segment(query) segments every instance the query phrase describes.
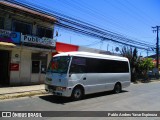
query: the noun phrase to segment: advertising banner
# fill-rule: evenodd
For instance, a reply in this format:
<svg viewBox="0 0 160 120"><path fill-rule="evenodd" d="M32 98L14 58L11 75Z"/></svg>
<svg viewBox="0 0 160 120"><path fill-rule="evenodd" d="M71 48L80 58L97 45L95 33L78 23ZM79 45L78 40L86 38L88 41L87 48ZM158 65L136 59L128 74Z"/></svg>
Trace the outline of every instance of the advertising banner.
<svg viewBox="0 0 160 120"><path fill-rule="evenodd" d="M0 42L4 42L15 43L20 43L20 33L19 32L15 32L6 30L0 29Z"/></svg>
<svg viewBox="0 0 160 120"><path fill-rule="evenodd" d="M10 66L10 71L19 71L19 64L17 63L11 63Z"/></svg>
<svg viewBox="0 0 160 120"><path fill-rule="evenodd" d="M38 44L36 45L40 44L38 45L50 46L55 47L56 45L56 40L49 38L44 37L40 38L35 36L27 35L21 35L21 42L27 43Z"/></svg>

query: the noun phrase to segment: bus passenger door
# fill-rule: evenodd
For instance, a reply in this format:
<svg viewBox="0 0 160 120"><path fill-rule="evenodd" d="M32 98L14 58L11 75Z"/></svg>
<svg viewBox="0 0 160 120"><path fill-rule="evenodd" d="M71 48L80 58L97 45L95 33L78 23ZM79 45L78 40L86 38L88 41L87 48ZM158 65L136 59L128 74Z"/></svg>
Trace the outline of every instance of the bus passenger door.
<svg viewBox="0 0 160 120"><path fill-rule="evenodd" d="M83 81L88 93L93 93L105 91L105 84L106 82L104 77L103 76L105 75L98 73L87 73L86 75L86 79L87 80Z"/></svg>
<svg viewBox="0 0 160 120"><path fill-rule="evenodd" d="M106 82L105 73L102 73L101 70L102 69L101 66L103 66L103 65L99 59L89 58L87 58L86 61L86 69L87 67L86 74L87 72L86 76L86 80L84 84L85 84L86 88L87 88L89 93L92 93L105 91L105 86Z"/></svg>

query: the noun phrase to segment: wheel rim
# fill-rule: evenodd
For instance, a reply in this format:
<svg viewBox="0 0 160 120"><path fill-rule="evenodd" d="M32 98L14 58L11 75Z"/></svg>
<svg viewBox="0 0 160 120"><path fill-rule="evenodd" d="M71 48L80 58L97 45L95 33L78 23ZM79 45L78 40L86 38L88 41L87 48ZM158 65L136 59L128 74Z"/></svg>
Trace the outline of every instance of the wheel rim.
<svg viewBox="0 0 160 120"><path fill-rule="evenodd" d="M81 97L82 93L80 89L75 89L74 94L74 98L79 99Z"/></svg>

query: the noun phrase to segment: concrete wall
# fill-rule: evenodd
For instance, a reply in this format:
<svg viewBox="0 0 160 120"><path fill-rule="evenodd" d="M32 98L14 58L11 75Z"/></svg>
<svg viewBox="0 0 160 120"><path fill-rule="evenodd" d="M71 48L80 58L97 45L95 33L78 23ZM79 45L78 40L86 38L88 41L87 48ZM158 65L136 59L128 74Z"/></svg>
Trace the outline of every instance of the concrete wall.
<svg viewBox="0 0 160 120"><path fill-rule="evenodd" d="M10 84L15 85L16 84L20 84L20 70L19 71L11 71L10 69ZM20 50L18 49L13 49L12 47L11 56L11 63L15 63L19 64L19 70L21 65L20 64ZM16 59L15 55L19 55L18 59L17 57Z"/></svg>
<svg viewBox="0 0 160 120"><path fill-rule="evenodd" d="M40 48L28 47L22 47L18 45L16 47L12 47L0 46L0 49L9 50L11 53L10 63L14 63L19 64L19 71L12 71L10 69L10 85L25 85L32 84L31 81L31 75L32 75L31 71L32 63L31 56L33 52L44 52L47 54L48 54L47 64L49 64L50 60L51 60L52 52L49 52L52 50L46 50L46 51L42 49L42 51ZM54 24L49 22L32 17L31 17L28 15L23 15L16 12L16 13L10 10L6 10L2 11L1 9L0 16L4 18L4 29L12 31L12 26L13 20L16 20L24 22L29 23L32 25L32 35L36 35L37 31L37 27L39 26L41 27L53 29L54 28ZM41 83L43 83L45 78L45 74L41 74L40 79L39 79L35 81L34 80L34 84ZM17 56L18 54L18 59L16 56L15 58L15 54Z"/></svg>
<svg viewBox="0 0 160 120"><path fill-rule="evenodd" d="M31 80L31 51L29 51L24 49L20 51L21 55L20 70L20 81L21 79L20 83L23 84L30 84Z"/></svg>
<svg viewBox="0 0 160 120"><path fill-rule="evenodd" d="M13 48L11 54L11 63L15 63L19 64L19 71L15 71L11 70L10 73L10 84L13 85L17 85L30 84L31 68L31 51L28 51L24 49L22 50L20 47L19 49ZM18 55L18 57L15 57L15 55Z"/></svg>
<svg viewBox="0 0 160 120"><path fill-rule="evenodd" d="M11 59L10 63L15 63L19 64L19 71L16 71L10 70L10 85L22 85L37 84L44 83L45 78L45 74L40 74L42 73L36 75L32 73L31 68L32 70L32 62L31 57L32 53L38 53L43 51L44 50L37 49L31 48L33 49L26 49L26 47L16 47L12 48L6 47L5 50L7 50L11 51ZM50 61L52 57L52 52L48 51L44 51L47 56L47 66L48 66ZM0 46L0 49L5 48ZM18 57L15 57L15 55L18 55ZM32 78L35 77L34 79Z"/></svg>
<svg viewBox="0 0 160 120"><path fill-rule="evenodd" d="M37 30L37 26L39 26L52 29L54 28L54 24L52 23L47 22L45 21L41 21L43 20L33 18L29 16L16 13L11 12L13 11L8 11L7 13L3 11L1 11L0 14L0 16L4 18L4 29L7 30L12 30L12 24L13 20L24 21L22 22L30 23L32 26L32 35L36 35Z"/></svg>

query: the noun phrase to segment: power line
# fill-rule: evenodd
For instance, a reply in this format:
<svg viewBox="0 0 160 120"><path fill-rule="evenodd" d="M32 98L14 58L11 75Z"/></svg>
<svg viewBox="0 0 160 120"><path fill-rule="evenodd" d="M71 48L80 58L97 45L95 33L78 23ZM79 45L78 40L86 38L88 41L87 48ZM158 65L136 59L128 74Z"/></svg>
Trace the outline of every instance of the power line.
<svg viewBox="0 0 160 120"><path fill-rule="evenodd" d="M148 49L148 47L154 47L154 46L149 44L137 41L127 38L122 35L106 30L90 24L77 19L73 18L70 17L54 11L48 9L44 9L43 7L35 5L36 4L25 4L20 2L8 0L6 0L12 3L17 4L42 13L45 14L52 16L58 19L58 22L56 24L66 29L72 30L72 31L81 33L82 34L98 38L102 40L108 40L121 44L129 46L136 47L140 49Z"/></svg>
<svg viewBox="0 0 160 120"><path fill-rule="evenodd" d="M76 8L74 9L77 10L83 11L87 14L88 12L88 15L92 15L93 18L94 16L94 18L102 21L102 20L106 22L108 23L106 24L111 23L113 26L113 23L116 27L117 28L125 28L123 25L119 24L118 23L118 19L111 17L107 15L108 20L107 18L106 20L106 16L105 16L100 12L96 12L99 11L95 6L93 9L93 7L86 3L82 4L83 1L79 2L80 1L76 1L72 0L74 1L71 3L75 3L73 5L73 7L71 6L72 4L69 4L68 0L67 2L62 2L65 3L68 5L70 5L70 8ZM127 29L128 27L130 31L134 31L135 33L135 30L133 30L133 26L127 25ZM96 13L98 14L95 14Z"/></svg>
<svg viewBox="0 0 160 120"><path fill-rule="evenodd" d="M75 24L75 23L72 22L72 23L71 22L70 20L70 24ZM67 21L65 20L65 22L69 22ZM87 26L84 27L87 28L89 26L85 27ZM85 26L80 26L83 27ZM106 31L109 32L111 31ZM82 22L81 20L80 22ZM124 37L123 35L122 37ZM61 20L62 20L62 19L61 18ZM64 22L64 19L63 20ZM77 22L76 24L77 25ZM94 25L94 27L95 27L95 26ZM113 35L113 32L112 33ZM114 32L114 34L115 34L115 33ZM118 35L118 34L117 33L117 35ZM128 42L128 41L127 40L127 42ZM137 41L136 40L136 42L137 42Z"/></svg>

